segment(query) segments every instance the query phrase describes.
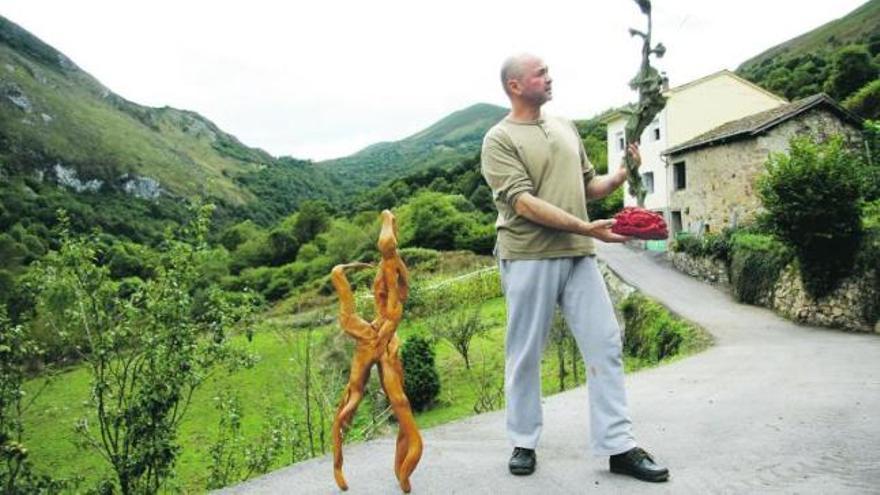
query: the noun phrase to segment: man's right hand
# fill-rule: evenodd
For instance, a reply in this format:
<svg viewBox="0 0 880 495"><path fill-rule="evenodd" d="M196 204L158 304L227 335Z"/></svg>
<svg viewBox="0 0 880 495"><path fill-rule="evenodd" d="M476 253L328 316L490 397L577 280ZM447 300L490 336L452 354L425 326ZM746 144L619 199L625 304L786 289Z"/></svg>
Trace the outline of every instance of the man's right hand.
<svg viewBox="0 0 880 495"><path fill-rule="evenodd" d="M616 221L612 219L605 219L589 222L587 225L588 232L585 234L599 240L610 243L622 243L630 240L630 237L617 234L610 230Z"/></svg>

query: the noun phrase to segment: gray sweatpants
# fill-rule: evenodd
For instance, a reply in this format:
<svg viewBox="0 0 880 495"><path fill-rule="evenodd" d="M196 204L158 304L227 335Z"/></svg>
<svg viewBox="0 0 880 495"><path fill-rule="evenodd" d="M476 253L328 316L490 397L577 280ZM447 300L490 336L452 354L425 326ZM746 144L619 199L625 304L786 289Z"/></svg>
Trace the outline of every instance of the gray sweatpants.
<svg viewBox="0 0 880 495"><path fill-rule="evenodd" d="M619 326L605 284L594 256L536 260L500 260L500 273L508 310L506 349L505 389L508 435L514 446L534 449L538 443L542 426L540 364L555 309L559 305L587 365L591 438L590 445L595 455L611 455L627 451L635 446L627 407L623 378L622 346Z"/></svg>

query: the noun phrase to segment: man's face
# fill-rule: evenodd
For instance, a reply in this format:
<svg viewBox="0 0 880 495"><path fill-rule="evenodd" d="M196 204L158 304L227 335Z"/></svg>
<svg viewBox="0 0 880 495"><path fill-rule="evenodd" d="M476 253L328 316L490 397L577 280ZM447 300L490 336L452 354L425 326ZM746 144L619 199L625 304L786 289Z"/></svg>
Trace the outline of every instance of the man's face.
<svg viewBox="0 0 880 495"><path fill-rule="evenodd" d="M547 65L541 59L531 59L523 62L523 75L517 82L515 91L520 97L538 106L542 105L552 99L552 82Z"/></svg>

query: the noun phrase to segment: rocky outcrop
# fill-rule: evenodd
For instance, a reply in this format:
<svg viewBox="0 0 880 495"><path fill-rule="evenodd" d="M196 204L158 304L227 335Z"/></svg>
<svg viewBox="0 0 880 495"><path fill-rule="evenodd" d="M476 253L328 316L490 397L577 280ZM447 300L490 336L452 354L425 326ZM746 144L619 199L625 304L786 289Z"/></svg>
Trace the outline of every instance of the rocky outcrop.
<svg viewBox="0 0 880 495"><path fill-rule="evenodd" d="M85 181L79 180L75 169L66 167L60 163L56 163L53 168L54 173L59 185L70 188L77 192L95 192L99 190L103 184L103 180L93 179Z"/></svg>
<svg viewBox="0 0 880 495"><path fill-rule="evenodd" d="M164 192L158 181L150 177L130 176L123 176L123 190L127 193L139 198L151 200L156 199Z"/></svg>
<svg viewBox="0 0 880 495"><path fill-rule="evenodd" d="M19 109L26 113L30 113L33 108L32 104L28 98L17 84L13 83L7 83L3 85L2 90L3 95Z"/></svg>

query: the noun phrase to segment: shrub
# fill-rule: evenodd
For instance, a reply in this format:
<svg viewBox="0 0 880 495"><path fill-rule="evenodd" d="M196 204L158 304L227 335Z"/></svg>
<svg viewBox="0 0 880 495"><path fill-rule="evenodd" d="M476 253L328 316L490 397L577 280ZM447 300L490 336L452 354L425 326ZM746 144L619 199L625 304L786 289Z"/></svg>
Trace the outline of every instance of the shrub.
<svg viewBox="0 0 880 495"><path fill-rule="evenodd" d="M440 393L440 381L435 362L435 354L432 343L428 338L417 335L413 335L406 340L401 349L401 355L404 371L404 389L412 407L416 411L423 411L429 407Z"/></svg>
<svg viewBox="0 0 880 495"><path fill-rule="evenodd" d="M869 120L864 122L864 129L863 134L865 141L865 158L866 166L860 169L862 181L862 196L865 201L874 201L880 198L880 120L869 121Z"/></svg>
<svg viewBox="0 0 880 495"><path fill-rule="evenodd" d="M77 349L91 375L91 392L87 403L96 422L83 417L76 426L81 444L97 451L110 463L116 476L116 488L123 493L157 493L172 475L180 452L177 433L195 391L204 383L214 366L225 365L231 370L250 361L229 344L226 338L236 325L247 322L254 307L249 302L240 306L227 294L215 289L207 297L199 317L195 317L194 293L202 275L192 261L204 250L210 207L204 207L186 228L182 239L175 239L169 230L154 278L146 281L129 300L119 298L119 283L112 280L107 267L95 265L95 241L70 236L68 219L61 215L61 247L42 261L34 270L40 283L37 300L37 312L61 336L78 336L85 344Z"/></svg>
<svg viewBox="0 0 880 495"><path fill-rule="evenodd" d="M738 233L732 237L731 248L730 276L735 298L739 301L754 304L758 303L763 296L771 292L783 268L789 264L793 256L791 250L772 236L764 234L748 233Z"/></svg>
<svg viewBox="0 0 880 495"><path fill-rule="evenodd" d="M719 234L706 233L701 236L685 235L677 236L672 246L673 251L678 252L682 252L695 257L711 257L717 259L727 261L729 257L732 229L726 229Z"/></svg>
<svg viewBox="0 0 880 495"><path fill-rule="evenodd" d="M867 84L850 96L843 102L843 106L865 119L876 119L880 118L880 79L877 79L872 82Z"/></svg>
<svg viewBox="0 0 880 495"><path fill-rule="evenodd" d="M619 188L611 194L599 200L588 202L587 206L589 218L593 220L606 219L610 219L623 208L623 188Z"/></svg>
<svg viewBox="0 0 880 495"><path fill-rule="evenodd" d="M794 249L800 263L802 278L808 292L815 297L822 297L835 288L842 279L850 273L861 234L860 205L861 185L857 170L863 165L854 153L845 148L839 136L823 144L816 144L808 138L793 138L789 154L772 154L767 164L767 173L758 180L758 191L767 211L767 219L772 230L783 241Z"/></svg>
<svg viewBox="0 0 880 495"><path fill-rule="evenodd" d="M399 250L400 254L409 268L419 267L420 268L430 270L434 268L437 264L440 254L438 251L432 249L413 247L404 248Z"/></svg>
<svg viewBox="0 0 880 495"><path fill-rule="evenodd" d="M691 351L704 344L704 340L696 328L684 321L674 317L662 306L650 300L639 293L634 292L621 302L621 308L625 324L625 330L623 348L626 355L642 359L650 363L655 363L665 358L684 352Z"/></svg>
<svg viewBox="0 0 880 495"><path fill-rule="evenodd" d="M846 98L877 77L878 69L872 59L871 55L863 45L853 45L843 47L836 52L829 78L825 83L825 91L838 100Z"/></svg>
<svg viewBox="0 0 880 495"><path fill-rule="evenodd" d="M24 427L23 416L35 401L23 387L28 377L28 366L41 355L41 350L36 343L29 339L21 326L12 324L8 319L4 308L0 307L0 491L5 494L57 493L74 487L75 480L56 480L36 472L31 461L30 453L24 442ZM46 388L37 388L37 395Z"/></svg>
<svg viewBox="0 0 880 495"><path fill-rule="evenodd" d="M675 252L682 252L692 256L701 256L702 247L699 238L693 235L688 234L686 235L677 235L672 245L672 250Z"/></svg>

